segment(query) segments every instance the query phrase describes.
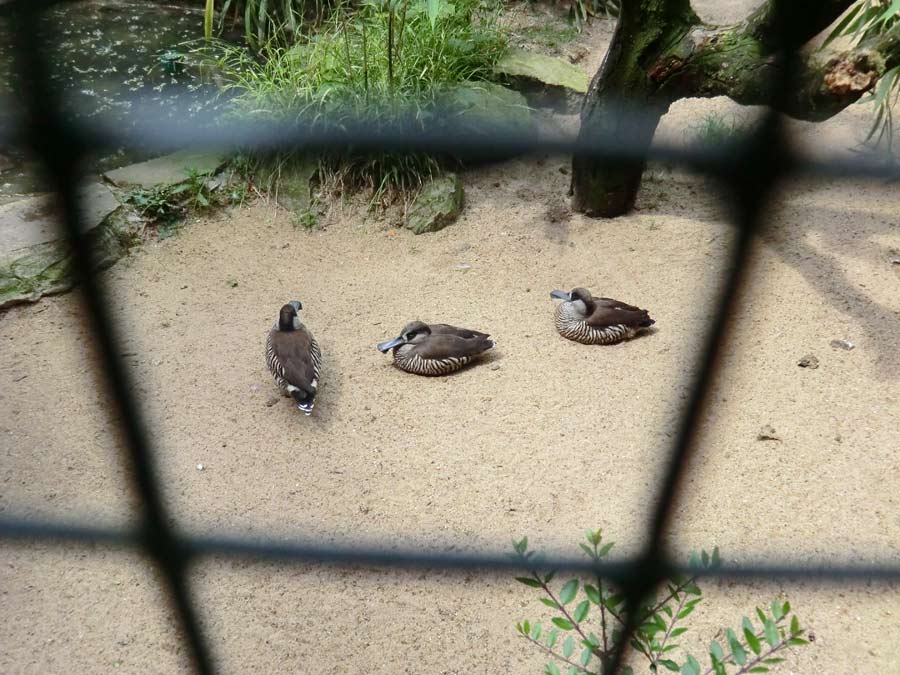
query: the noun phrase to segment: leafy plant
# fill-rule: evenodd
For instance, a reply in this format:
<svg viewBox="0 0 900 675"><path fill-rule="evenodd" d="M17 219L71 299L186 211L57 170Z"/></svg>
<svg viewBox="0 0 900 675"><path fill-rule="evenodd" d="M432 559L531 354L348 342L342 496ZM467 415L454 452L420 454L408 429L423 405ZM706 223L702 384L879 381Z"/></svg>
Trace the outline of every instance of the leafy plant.
<svg viewBox="0 0 900 675"><path fill-rule="evenodd" d="M791 614L790 603L776 600L766 609L756 608L755 623L745 616L736 630L728 628L723 631L724 640L712 640L706 658L710 665L704 669L696 656L685 652L675 640L687 632L686 622L703 598L696 577L679 576L667 580L662 597L647 598L640 605L635 630L629 641L630 646L645 658L650 672L666 670L684 675L718 675L768 672L769 668L786 660L781 655L785 650L807 644L797 616ZM518 634L550 657L544 668L544 675L560 675L560 663L569 673L602 674L607 670L626 623L625 598L619 589L598 576L588 582L578 578L569 579L555 592L551 586L556 572L539 573L539 559L529 547L527 537L513 542L514 556L530 574L515 579L524 585L541 592L540 602L556 613L547 624L525 620L515 624ZM599 563L608 556L615 543L604 541L600 529L586 532L586 541L579 546L592 562ZM691 556L690 566L698 570L710 570L721 564L718 548L710 554L705 551ZM626 667L620 671L631 675L633 669Z"/></svg>
<svg viewBox="0 0 900 675"><path fill-rule="evenodd" d="M214 26L220 34L227 19L231 15L232 26L242 21L246 42L253 47L258 47L275 38L297 34L304 19L320 21L326 8L325 3L321 0L221 0L217 9L215 0L205 0L204 19L204 36L208 41L213 37ZM218 22L215 21L218 12Z"/></svg>
<svg viewBox="0 0 900 675"><path fill-rule="evenodd" d="M569 7L568 12L569 20L580 30L594 17L603 14L610 16L618 16L620 9L620 5L619 0L569 0Z"/></svg>
<svg viewBox="0 0 900 675"><path fill-rule="evenodd" d="M900 24L900 3L896 0L863 0L854 4L823 42L822 47L826 47L839 38L846 38L854 46L883 36ZM871 95L861 99L861 103L872 103L874 107L874 117L864 143L876 148L883 148L890 154L893 149L893 109L900 98L900 66L895 66L884 73Z"/></svg>
<svg viewBox="0 0 900 675"><path fill-rule="evenodd" d="M293 218L293 222L295 227L308 231L312 231L317 226L319 218L319 214L315 209L311 207L296 213Z"/></svg>
<svg viewBox="0 0 900 675"><path fill-rule="evenodd" d="M690 130L694 141L701 146L715 146L734 142L750 132L752 124L737 121L733 116L729 120L724 116L710 113L706 115L697 123L691 126Z"/></svg>
<svg viewBox="0 0 900 675"><path fill-rule="evenodd" d="M485 8L479 0L381 0L365 2L352 13L338 6L315 34L302 36L290 47L282 40L271 40L260 46L258 55L233 45L215 45L208 50L225 79L222 90L231 100L231 110L239 116L271 120L302 120L308 124L340 127L350 120L366 119L375 128L387 124L423 125L439 103L445 103L450 92L461 83L483 81L493 77L493 68L506 48L507 40L497 21L498 8ZM319 156L323 165L321 174L336 176L339 183L371 187L375 199L395 191L412 192L439 171L443 158L425 154L384 153L372 155Z"/></svg>
<svg viewBox="0 0 900 675"><path fill-rule="evenodd" d="M185 169L186 180L174 185L161 185L148 188L139 188L132 190L124 195L124 201L134 206L141 217L157 227L158 236L163 240L177 231L180 222L189 211L201 211L231 203L241 203L246 197L246 189L243 183L233 182L224 187L194 169Z"/></svg>

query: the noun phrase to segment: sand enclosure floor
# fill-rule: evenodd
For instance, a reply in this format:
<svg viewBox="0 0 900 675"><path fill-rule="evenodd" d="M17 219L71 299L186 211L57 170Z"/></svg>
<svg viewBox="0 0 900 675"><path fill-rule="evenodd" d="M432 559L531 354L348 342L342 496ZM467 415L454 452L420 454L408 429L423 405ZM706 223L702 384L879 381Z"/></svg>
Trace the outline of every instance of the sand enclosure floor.
<svg viewBox="0 0 900 675"><path fill-rule="evenodd" d="M262 203L191 222L177 237L147 246L106 273L126 337L123 347L148 412L167 499L186 530L415 547L435 551L505 550L511 537L528 534L537 546L573 551L584 528L602 526L627 554L641 545L644 527L731 236L717 196L699 179L657 171L640 199L653 205L616 221L600 223L565 214L563 159L522 159L466 174L468 202L461 223L422 238L342 216L312 234L292 227L288 215ZM671 538L678 551L719 545L728 561L782 556L794 561L897 560L898 523L898 273L888 254L897 241L897 200L878 184L794 184L771 214L776 223L756 248L752 283L736 312L738 320ZM538 672L541 658L515 638L513 622L523 617L547 617L536 597L508 577L206 562L191 576L207 631L226 672L411 672ZM3 513L118 523L129 520L130 501L105 397L95 383L77 293L14 309L0 316ZM171 672L182 665L182 648L149 569L138 559L115 552L36 546L3 550L3 672ZM899 647L876 637L900 628L897 588L781 583L742 585L709 583L688 644L702 651L716 629L780 594L789 598L818 639L791 659L791 673L898 672ZM458 323L492 332L499 345L487 362L447 378L425 379L401 373L373 348L411 318ZM309 419L278 399L262 358L264 336L283 300L298 298L326 356L319 405ZM619 346L589 349L556 336L548 290L577 284L646 306L657 321L655 333ZM818 370L802 370L795 363L808 352L820 358ZM844 352L828 346L832 338L851 338L858 347ZM764 424L775 428L781 442L756 440Z"/></svg>
<svg viewBox="0 0 900 675"><path fill-rule="evenodd" d="M731 235L724 199L699 178L655 168L632 215L605 223L567 212L565 158L527 158L464 173L467 206L460 222L431 236L388 230L348 209L314 232L294 228L287 214L263 202L192 221L176 237L146 246L105 273L125 338L122 346L147 413L167 500L180 526L189 531L418 548L429 551L507 551L509 539L527 534L537 547L574 553L585 528L602 526L624 555L638 550L723 267ZM678 552L718 545L727 561L897 561L900 538L900 268L889 260L900 244L897 189L869 181L791 183L766 212L773 223L756 245L750 286L734 312L737 320L670 538ZM514 621L550 615L512 576L206 561L192 569L191 580L206 631L224 673L538 673L542 656L515 636ZM77 293L0 313L0 513L112 524L131 522L133 507L106 396L98 385ZM0 551L0 673L169 673L186 669L184 651L152 570L140 558L118 551L34 545ZM900 592L895 585L839 586L782 580L770 583L705 583L706 596L682 642L700 657L720 626L732 626L774 597L788 598L817 640L791 656L782 673L900 673ZM484 363L447 378L418 378L397 371L373 346L416 317L490 331L499 346ZM298 298L325 355L320 398L313 416L306 419L276 394L263 359L263 341L281 303ZM553 332L550 290L578 285L649 308L657 330L623 345L595 349L565 341ZM864 130L868 111L853 109L827 124L800 128L812 140ZM666 122L676 132L721 101L678 105ZM773 427L780 441L756 440L764 425ZM796 366L807 353L820 359L816 370ZM830 348L831 339L853 340L852 352Z"/></svg>

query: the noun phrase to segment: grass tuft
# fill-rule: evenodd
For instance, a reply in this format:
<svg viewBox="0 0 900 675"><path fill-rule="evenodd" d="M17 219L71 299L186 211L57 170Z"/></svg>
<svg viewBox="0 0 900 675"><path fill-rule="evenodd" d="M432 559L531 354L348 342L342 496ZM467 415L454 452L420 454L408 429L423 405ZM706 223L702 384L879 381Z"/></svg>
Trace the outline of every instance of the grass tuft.
<svg viewBox="0 0 900 675"><path fill-rule="evenodd" d="M422 125L457 85L492 79L494 66L507 48L507 37L498 24L499 5L485 5L479 0L409 0L365 3L352 11L336 6L314 34L300 36L294 44L288 44L283 34L264 42L257 52L220 42L203 49L223 77L220 89L231 99L231 112L246 118L337 125L352 120L366 119L373 125ZM440 171L445 158L422 154L385 153L374 155L320 155L320 176L332 176L339 184L372 190L373 202L390 200L394 194L413 192Z"/></svg>

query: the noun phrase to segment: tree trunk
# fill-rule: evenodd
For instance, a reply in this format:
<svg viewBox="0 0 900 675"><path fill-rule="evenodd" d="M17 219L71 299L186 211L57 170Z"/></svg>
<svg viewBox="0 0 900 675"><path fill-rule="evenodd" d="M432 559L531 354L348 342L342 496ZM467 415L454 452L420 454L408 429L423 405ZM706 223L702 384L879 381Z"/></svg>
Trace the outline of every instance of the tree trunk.
<svg viewBox="0 0 900 675"><path fill-rule="evenodd" d="M600 69L593 79L583 102L579 140L588 146L593 138L619 139L627 142L632 149L647 150L662 116L668 109L669 101L658 93L659 85L648 76L646 64L655 62L664 48L699 20L693 12L687 0L634 0L622 3L620 18L609 49ZM601 161L590 155L575 155L573 159L572 202L573 209L591 216L614 217L630 211L633 207L645 165L645 161Z"/></svg>
<svg viewBox="0 0 900 675"><path fill-rule="evenodd" d="M744 105L769 105L772 89L785 67L781 49L805 44L841 15L854 0L770 0L737 25L721 27L704 24L691 9L689 0L623 0L619 21L608 52L585 97L582 108L579 138L588 147L593 139L628 142L630 151L647 151L663 113L679 98L727 96ZM804 56L793 73L795 80L791 96L779 102L781 111L797 119L820 121L832 116L873 88L884 72L900 63L900 26L874 41L837 54ZM614 217L633 209L644 167L644 161L597 159L590 154L573 156L572 209L591 216ZM776 10L782 11L780 30Z"/></svg>

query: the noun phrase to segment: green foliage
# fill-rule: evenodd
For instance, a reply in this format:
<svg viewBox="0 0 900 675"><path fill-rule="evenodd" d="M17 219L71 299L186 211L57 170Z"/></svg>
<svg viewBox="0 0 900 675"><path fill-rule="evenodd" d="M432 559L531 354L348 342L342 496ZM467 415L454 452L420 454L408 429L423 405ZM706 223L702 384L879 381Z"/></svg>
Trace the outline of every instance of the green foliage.
<svg viewBox="0 0 900 675"><path fill-rule="evenodd" d="M213 37L214 25L221 34L226 21L230 16L232 24L243 22L245 39L249 45L257 48L270 40L282 36L296 34L304 20L320 21L326 8L322 0L222 0L218 3L214 0L205 0L204 21L204 36L208 40Z"/></svg>
<svg viewBox="0 0 900 675"><path fill-rule="evenodd" d="M854 46L878 39L897 27L900 22L900 2L893 0L861 0L852 6L823 42L823 49L839 38L847 40ZM890 154L893 150L893 119L892 110L900 98L900 66L896 66L884 73L871 95L863 98L860 102L874 104L874 117L864 143L876 148L884 149Z"/></svg>
<svg viewBox="0 0 900 675"><path fill-rule="evenodd" d="M223 93L231 97L232 112L245 118L327 124L339 126L350 120L368 119L373 127L399 123L424 125L438 104L445 104L456 85L491 79L494 65L506 49L507 41L497 22L498 9L483 6L479 0L381 0L366 2L352 12L337 6L316 33L299 37L296 43L288 47L283 39L273 39L261 44L257 55L235 45L219 45L206 52L216 59L217 70L224 75ZM323 156L323 175L332 175L338 183L370 187L378 197L395 190L414 191L438 172L442 158L421 154L381 154L358 156Z"/></svg>
<svg viewBox="0 0 900 675"><path fill-rule="evenodd" d="M545 49L553 50L576 39L578 35L578 29L574 26L555 21L543 21L534 25L525 26L515 29L514 34L524 41L535 44Z"/></svg>
<svg viewBox="0 0 900 675"><path fill-rule="evenodd" d="M246 185L241 181L231 181L226 185L221 185L193 169L185 169L186 181L173 185L161 185L150 188L137 188L124 194L124 201L134 206L140 216L156 227L159 238L164 239L175 233L184 217L191 211L204 211L213 207L233 203L242 203L246 197Z"/></svg>
<svg viewBox="0 0 900 675"><path fill-rule="evenodd" d="M568 0L568 16L570 21L580 30L596 16L603 14L610 16L618 16L620 9L620 4L619 0Z"/></svg>
<svg viewBox="0 0 900 675"><path fill-rule="evenodd" d="M668 671L683 675L761 673L785 660L780 656L785 650L807 644L798 619L787 602L773 601L768 610L756 608L757 624L744 616L738 630L729 627L723 631L724 640L712 640L707 655L700 659L684 651L675 640L687 632L686 622L703 598L696 576L678 576L667 580L663 593L645 599L640 605L636 622L637 626L628 644L646 659L649 672L658 673ZM546 631L541 623L525 620L516 624L516 630L521 637L539 648L552 659L545 666L544 673L560 673L560 663L569 673L602 674L607 668L627 619L625 598L619 589L599 576L589 580L575 578L567 579L556 592L550 585L556 573L539 573L540 557L528 548L528 538L513 542L514 556L530 574L515 578L520 583L541 592L540 601L556 613L550 619L553 629ZM599 565L609 554L615 543L604 542L602 530L586 531L586 541L579 546L590 560ZM704 551L690 555L690 569L708 571L722 564L717 547L710 553ZM700 660L708 661L709 666L704 669ZM584 597L579 600L579 590Z"/></svg>
<svg viewBox="0 0 900 675"><path fill-rule="evenodd" d="M293 218L293 223L295 227L309 231L313 230L318 225L319 213L313 208L311 207L295 214Z"/></svg>
<svg viewBox="0 0 900 675"><path fill-rule="evenodd" d="M752 125L746 122L738 122L733 116L729 119L722 115L711 113L705 116L697 123L690 127L690 133L696 143L700 145L713 147L738 141L752 130Z"/></svg>

